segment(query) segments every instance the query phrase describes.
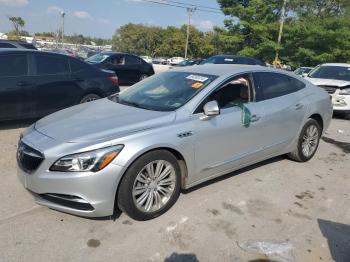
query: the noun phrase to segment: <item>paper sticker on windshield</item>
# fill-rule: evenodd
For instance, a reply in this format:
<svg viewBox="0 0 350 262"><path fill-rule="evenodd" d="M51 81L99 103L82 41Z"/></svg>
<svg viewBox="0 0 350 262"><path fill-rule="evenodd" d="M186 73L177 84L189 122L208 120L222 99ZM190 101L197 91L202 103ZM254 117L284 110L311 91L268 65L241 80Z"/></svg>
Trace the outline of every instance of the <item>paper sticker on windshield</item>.
<svg viewBox="0 0 350 262"><path fill-rule="evenodd" d="M190 75L185 78L199 82L204 82L209 79L206 77L205 77L198 75Z"/></svg>
<svg viewBox="0 0 350 262"><path fill-rule="evenodd" d="M202 87L203 85L203 83L199 82L195 82L191 85L192 87L193 88L197 89Z"/></svg>
<svg viewBox="0 0 350 262"><path fill-rule="evenodd" d="M233 62L233 59L231 58L225 58L224 61Z"/></svg>

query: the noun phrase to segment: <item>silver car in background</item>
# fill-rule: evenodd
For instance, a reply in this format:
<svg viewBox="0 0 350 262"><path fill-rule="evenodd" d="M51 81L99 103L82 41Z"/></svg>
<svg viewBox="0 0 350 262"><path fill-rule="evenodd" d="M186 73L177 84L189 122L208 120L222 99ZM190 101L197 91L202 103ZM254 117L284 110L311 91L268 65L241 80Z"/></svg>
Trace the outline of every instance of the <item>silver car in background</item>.
<svg viewBox="0 0 350 262"><path fill-rule="evenodd" d="M284 154L297 161L308 161L316 152L321 135L328 128L332 115L332 105L327 92L288 72L257 66L231 65L205 65L171 70L148 78L111 97L65 109L40 120L26 130L21 137L17 151L18 175L25 188L33 194L37 203L68 213L89 217L111 216L117 207L136 220L152 219L167 211L176 201L182 189L187 189L208 180L269 158Z"/></svg>

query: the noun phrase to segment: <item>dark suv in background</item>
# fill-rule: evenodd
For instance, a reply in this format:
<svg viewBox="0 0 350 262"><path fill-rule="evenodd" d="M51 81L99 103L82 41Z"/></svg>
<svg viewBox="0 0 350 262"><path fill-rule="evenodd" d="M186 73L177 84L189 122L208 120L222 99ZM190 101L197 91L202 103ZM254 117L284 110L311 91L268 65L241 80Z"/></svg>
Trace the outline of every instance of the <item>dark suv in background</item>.
<svg viewBox="0 0 350 262"><path fill-rule="evenodd" d="M63 55L32 50L20 49L0 49L0 120L6 120L41 117L70 106L108 96L119 91L118 79L114 72L101 70L75 58L70 57Z"/></svg>
<svg viewBox="0 0 350 262"><path fill-rule="evenodd" d="M233 55L218 55L207 58L200 63L202 64L239 64L254 65L267 66L263 62L257 59L249 57Z"/></svg>
<svg viewBox="0 0 350 262"><path fill-rule="evenodd" d="M37 49L33 44L27 43L23 41L4 40L3 40L0 40L0 49L3 48L13 48L30 49L35 50Z"/></svg>
<svg viewBox="0 0 350 262"><path fill-rule="evenodd" d="M97 67L104 69L110 70L115 72L118 77L120 84L133 84L150 76L154 74L154 70L152 65L148 63L141 58L137 56L126 53L112 52L102 52L88 58L85 61Z"/></svg>

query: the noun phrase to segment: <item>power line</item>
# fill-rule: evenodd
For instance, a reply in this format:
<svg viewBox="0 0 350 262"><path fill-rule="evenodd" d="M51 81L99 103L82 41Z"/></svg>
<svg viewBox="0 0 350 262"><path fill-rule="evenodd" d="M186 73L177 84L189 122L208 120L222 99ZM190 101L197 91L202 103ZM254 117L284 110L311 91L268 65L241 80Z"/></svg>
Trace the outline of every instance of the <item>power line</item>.
<svg viewBox="0 0 350 262"><path fill-rule="evenodd" d="M198 11L206 12L211 13L218 13L223 14L220 12L216 11L206 10L201 8L197 8L196 7L196 5L183 6L184 5L174 4L170 3L163 0L164 1L160 2L153 0L139 0L141 1L156 4L162 5L175 7L185 9L190 8L189 6L191 6L191 8L195 8Z"/></svg>
<svg viewBox="0 0 350 262"><path fill-rule="evenodd" d="M201 5L199 5L191 3L185 3L177 1L167 0L163 0L163 2L168 2L178 4L184 5L186 6L190 6L194 7L207 9L221 11L219 8L210 7Z"/></svg>

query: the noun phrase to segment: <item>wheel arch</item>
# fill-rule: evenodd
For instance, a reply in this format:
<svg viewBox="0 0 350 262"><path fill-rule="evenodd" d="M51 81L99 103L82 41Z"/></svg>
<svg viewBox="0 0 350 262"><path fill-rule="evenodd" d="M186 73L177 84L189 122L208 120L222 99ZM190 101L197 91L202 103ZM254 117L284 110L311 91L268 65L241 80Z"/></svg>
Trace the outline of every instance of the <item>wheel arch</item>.
<svg viewBox="0 0 350 262"><path fill-rule="evenodd" d="M321 115L317 113L315 113L311 115L310 114L309 118L313 119L320 125L321 129L321 133L323 132L324 128L324 121Z"/></svg>
<svg viewBox="0 0 350 262"><path fill-rule="evenodd" d="M117 186L115 193L114 205L114 209L115 211L118 206L117 197L121 182L127 172L127 170L131 167L134 162L144 155L154 151L163 150L167 151L174 155L174 156L177 160L179 164L181 175L181 188L185 188L184 187L186 183L186 180L188 176L188 170L186 161L182 153L177 149L173 147L167 145L165 146L160 146L146 149L135 156L131 161L127 163L127 166L122 175Z"/></svg>

